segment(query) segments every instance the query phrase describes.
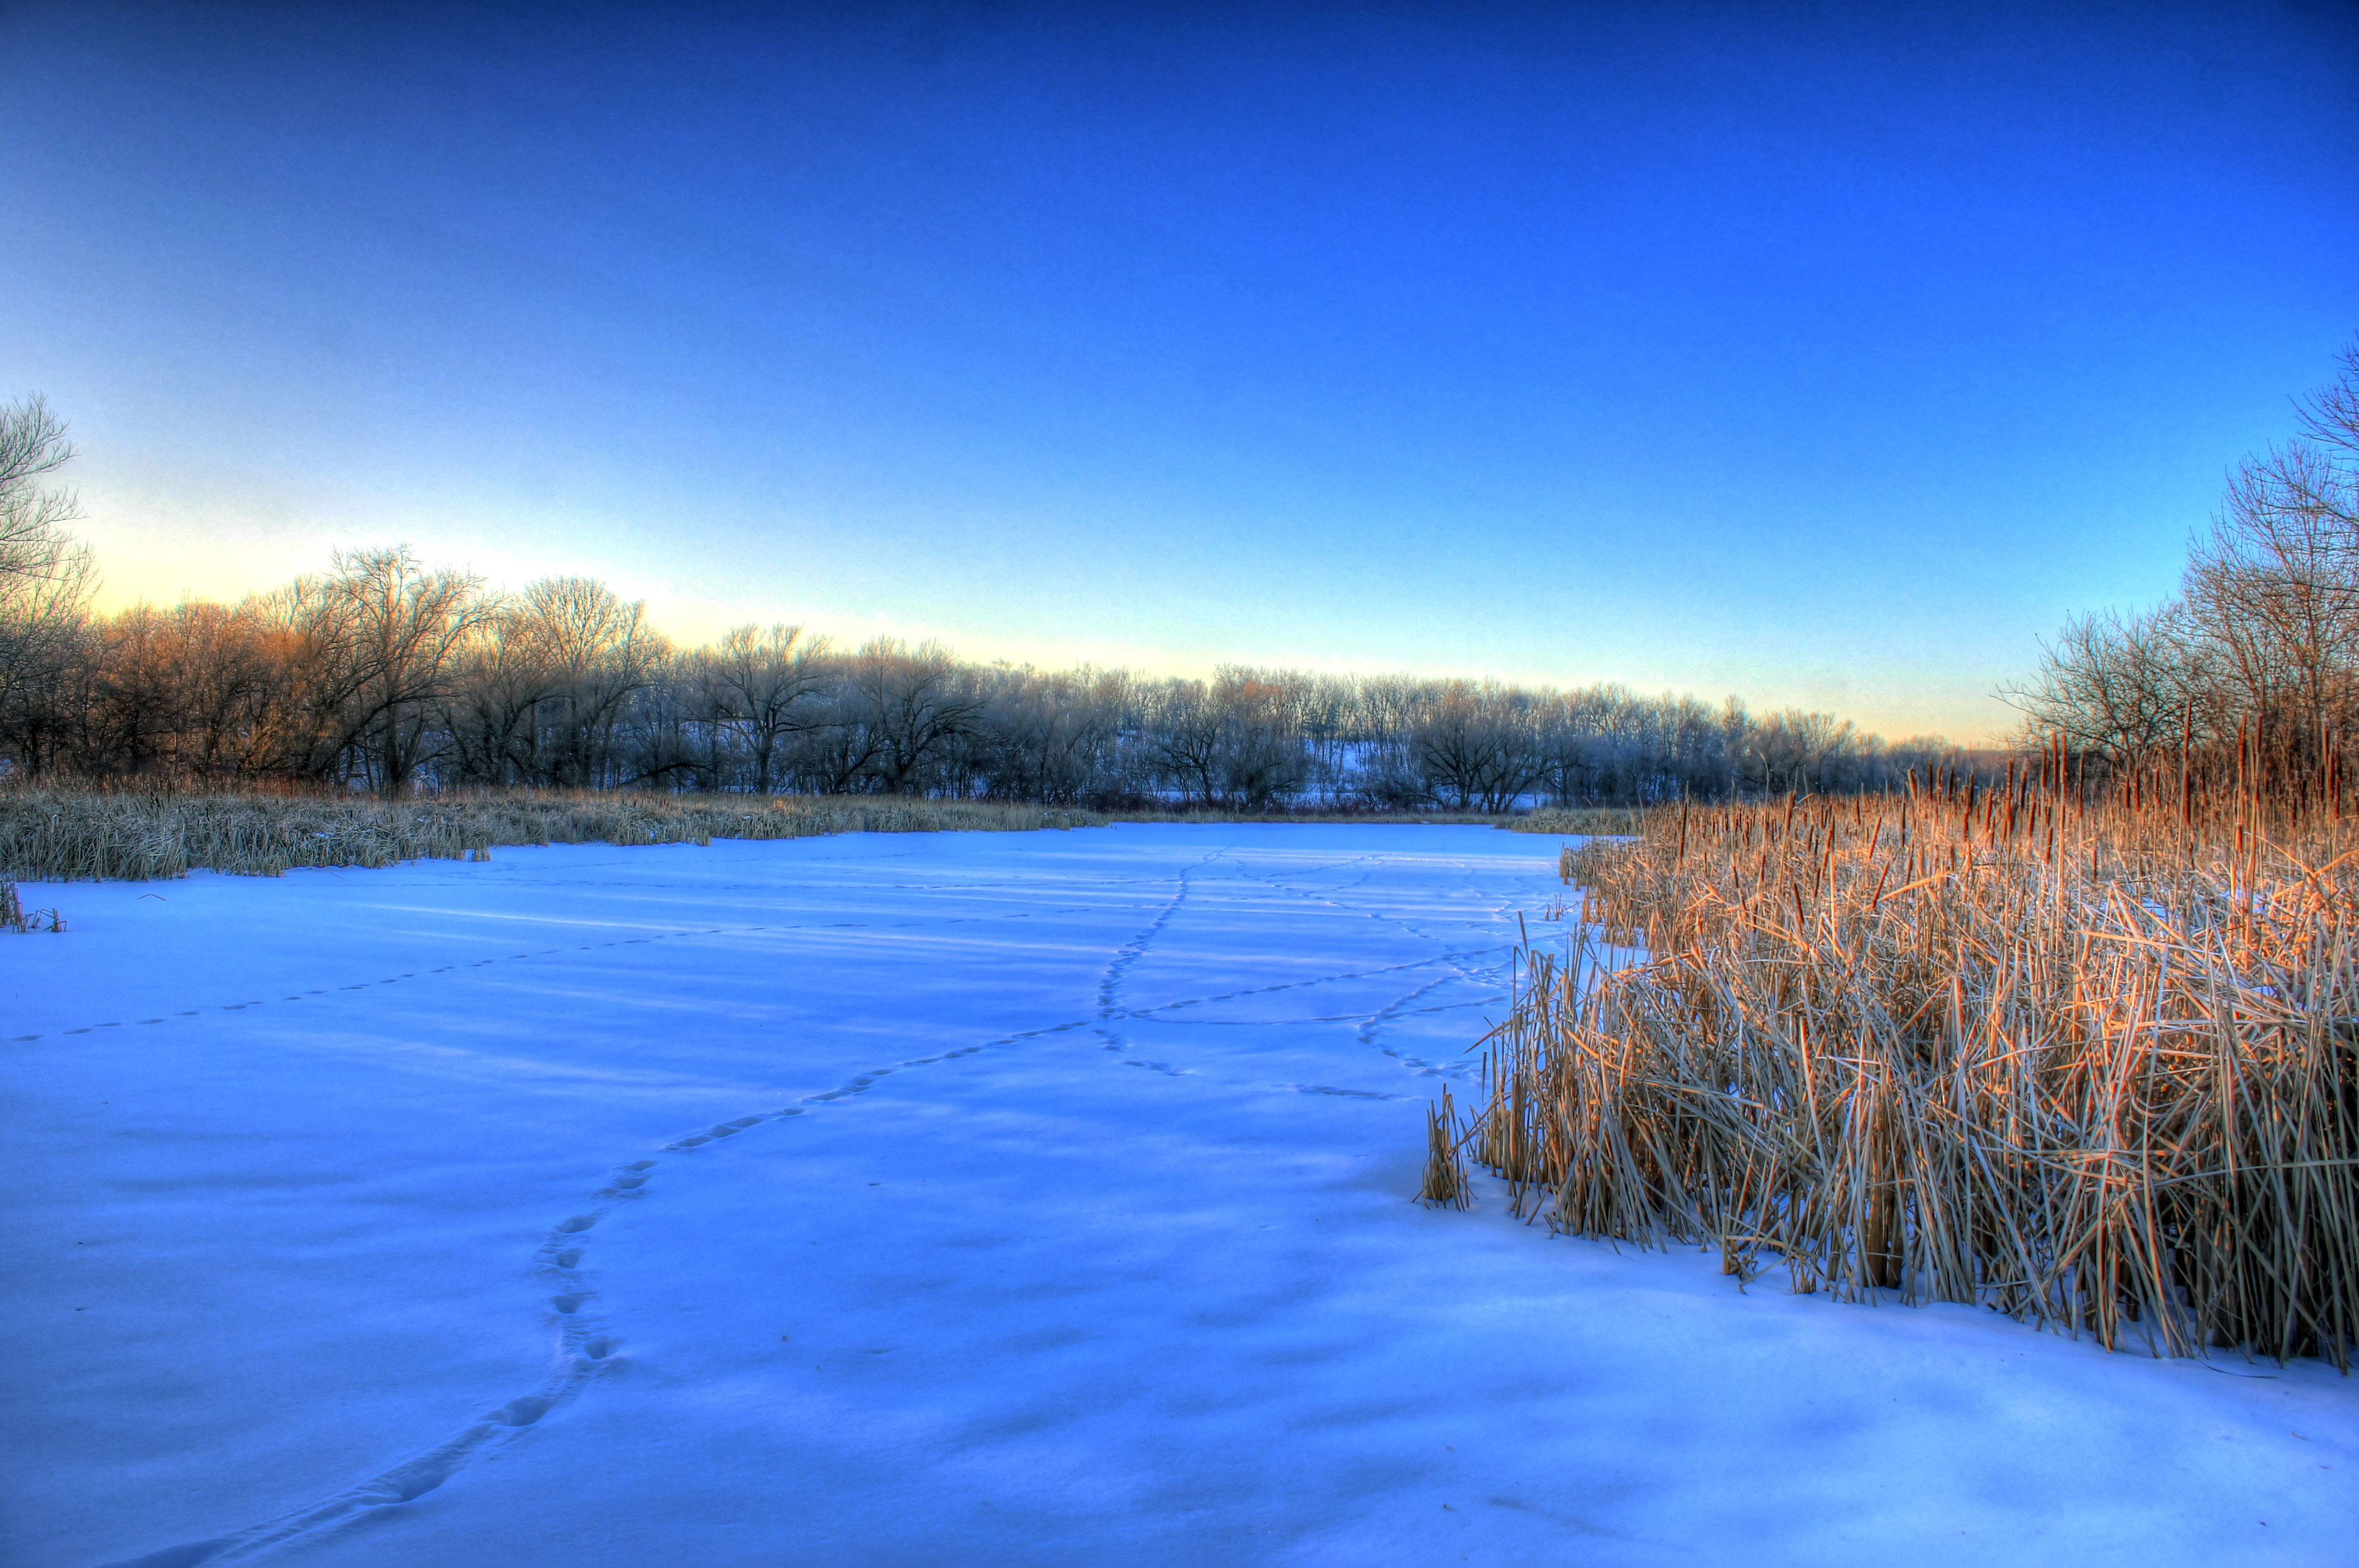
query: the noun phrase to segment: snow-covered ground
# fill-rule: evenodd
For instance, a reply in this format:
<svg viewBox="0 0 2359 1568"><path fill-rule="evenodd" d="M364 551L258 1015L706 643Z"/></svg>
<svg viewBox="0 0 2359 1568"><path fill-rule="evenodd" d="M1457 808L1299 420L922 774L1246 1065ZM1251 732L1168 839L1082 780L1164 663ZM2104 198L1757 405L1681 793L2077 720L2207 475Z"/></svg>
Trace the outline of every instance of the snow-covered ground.
<svg viewBox="0 0 2359 1568"><path fill-rule="evenodd" d="M28 891L66 911L69 934L0 938L10 1181L0 1277L9 1349L0 1418L0 1561L15 1568L300 1559L341 1565L918 1563L2351 1563L2359 1557L2359 1389L2324 1368L2120 1357L1966 1308L1870 1308L1786 1294L1775 1271L1744 1294L1701 1254L1620 1251L1516 1223L1490 1183L1467 1215L1414 1206L1425 1102L1500 1003L1516 914L1553 900L1556 841L1472 827L1131 827L1061 834L907 836L669 848L500 849L492 862Z"/></svg>

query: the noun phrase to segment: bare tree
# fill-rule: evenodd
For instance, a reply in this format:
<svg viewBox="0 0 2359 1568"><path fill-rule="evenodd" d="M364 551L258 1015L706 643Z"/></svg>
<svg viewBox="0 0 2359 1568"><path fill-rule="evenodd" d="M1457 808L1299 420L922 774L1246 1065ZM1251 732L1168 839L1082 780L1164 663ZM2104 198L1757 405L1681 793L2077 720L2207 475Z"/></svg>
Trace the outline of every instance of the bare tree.
<svg viewBox="0 0 2359 1568"><path fill-rule="evenodd" d="M651 684L670 653L669 642L647 622L644 600L625 601L598 579L571 576L543 579L525 589L518 604L522 635L533 640L549 681L549 695L534 702L538 783L581 788L639 782L643 770L623 764L611 742L627 704Z"/></svg>
<svg viewBox="0 0 2359 1568"><path fill-rule="evenodd" d="M525 602L513 599L504 601L462 652L454 670L442 713L452 770L460 780L495 787L538 781L540 738L538 718L542 704L555 697L560 678L555 652Z"/></svg>
<svg viewBox="0 0 2359 1568"><path fill-rule="evenodd" d="M0 406L0 579L51 579L87 568L88 553L65 533L64 525L80 516L74 494L69 491L46 487L40 482L64 467L76 454L65 427L38 395Z"/></svg>
<svg viewBox="0 0 2359 1568"><path fill-rule="evenodd" d="M741 740L750 756L753 787L761 794L770 794L779 780L782 743L821 722L815 699L827 679L825 639L805 640L799 627L777 623L766 629L748 624L732 629L708 655L703 668L712 695L714 718Z"/></svg>
<svg viewBox="0 0 2359 1568"><path fill-rule="evenodd" d="M1028 667L1000 667L984 673L986 706L979 719L977 755L962 771L981 777L985 793L1000 798L1063 803L1108 798L1126 793L1130 781L1121 751L1125 718L1131 704L1131 683L1124 673L1088 669L1043 673Z"/></svg>
<svg viewBox="0 0 2359 1568"><path fill-rule="evenodd" d="M55 698L70 685L69 673L90 640L88 603L98 579L94 559L88 548L71 539L63 526L79 515L73 493L41 484L76 455L63 426L38 395L0 406L0 719L24 766L38 772L61 740L67 720Z"/></svg>
<svg viewBox="0 0 2359 1568"><path fill-rule="evenodd" d="M425 569L408 546L334 552L329 574L299 579L269 601L268 611L284 630L297 701L303 712L300 772L312 778L341 781L357 774L387 796L406 792L421 760L429 719L461 650L494 611L473 573Z"/></svg>
<svg viewBox="0 0 2359 1568"><path fill-rule="evenodd" d="M1223 784L1221 708L1201 681L1171 680L1161 686L1151 707L1148 748L1155 772L1175 786L1182 803L1196 801L1210 805L1218 800Z"/></svg>
<svg viewBox="0 0 2359 1568"><path fill-rule="evenodd" d="M1505 812L1545 777L1548 763L1529 708L1504 690L1453 682L1412 731L1412 752L1433 799L1460 809Z"/></svg>
<svg viewBox="0 0 2359 1568"><path fill-rule="evenodd" d="M897 640L879 637L862 646L853 658L850 682L857 705L857 721L870 730L869 766L877 784L888 794L914 794L926 767L973 730L984 705L979 692L960 663L938 643L928 643L912 652Z"/></svg>
<svg viewBox="0 0 2359 1568"><path fill-rule="evenodd" d="M2190 559L2185 593L2188 613L2215 649L2219 671L2234 680L2244 710L2310 734L2351 721L2359 690L2359 432L2336 423L2349 418L2359 391L2348 379L2343 386L2311 400L2305 409L2306 438L2242 464L2232 479L2223 512Z"/></svg>
<svg viewBox="0 0 2359 1568"><path fill-rule="evenodd" d="M407 546L336 554L328 589L340 602L356 676L355 699L346 718L352 742L361 747L376 788L387 796L407 792L425 747L428 718L445 693L446 677L462 648L488 620L495 607L483 596L481 579L469 572L425 569Z"/></svg>
<svg viewBox="0 0 2359 1568"><path fill-rule="evenodd" d="M1293 698L1287 687L1242 666L1224 666L1217 671L1212 698L1217 712L1217 765L1222 796L1225 803L1247 810L1260 810L1300 789L1309 772Z"/></svg>
<svg viewBox="0 0 2359 1568"><path fill-rule="evenodd" d="M2243 462L2231 474L2222 512L2191 547L2180 597L2149 611L2077 616L2043 652L2033 677L1999 694L2026 715L2027 729L2042 737L2061 733L2075 751L2114 767L2139 768L2172 746L2250 733L2278 766L2316 774L2327 752L2359 721L2359 347L2342 357L2340 376L2331 386L2298 403L2300 432L2294 439Z"/></svg>

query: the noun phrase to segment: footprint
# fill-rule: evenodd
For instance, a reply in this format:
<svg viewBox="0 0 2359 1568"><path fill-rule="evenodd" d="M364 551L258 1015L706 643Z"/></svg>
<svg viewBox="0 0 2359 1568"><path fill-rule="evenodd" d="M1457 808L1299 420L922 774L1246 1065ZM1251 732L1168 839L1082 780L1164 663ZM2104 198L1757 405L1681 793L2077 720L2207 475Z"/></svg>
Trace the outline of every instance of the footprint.
<svg viewBox="0 0 2359 1568"><path fill-rule="evenodd" d="M534 1424L551 1408L551 1400L542 1396L527 1395L511 1400L493 1414L492 1419L510 1427L523 1427Z"/></svg>
<svg viewBox="0 0 2359 1568"><path fill-rule="evenodd" d="M564 1293L550 1298L550 1304L559 1314L571 1314L578 1311L585 1298L580 1293Z"/></svg>
<svg viewBox="0 0 2359 1568"><path fill-rule="evenodd" d="M559 1268L571 1270L578 1266L582 1256L582 1249L576 1248L560 1250L553 1255L552 1261Z"/></svg>
<svg viewBox="0 0 2359 1568"><path fill-rule="evenodd" d="M193 1568L212 1560L230 1545L235 1538L225 1536L205 1541L177 1545L114 1564L109 1568Z"/></svg>
<svg viewBox="0 0 2359 1568"><path fill-rule="evenodd" d="M615 1342L608 1336L599 1336L585 1341L582 1347L582 1353L588 1359L602 1360L609 1357L616 1346Z"/></svg>
<svg viewBox="0 0 2359 1568"><path fill-rule="evenodd" d="M387 1495L368 1500L375 1506L386 1506L410 1501L434 1489L450 1478L451 1468L447 1461L434 1460L419 1462L391 1473L381 1478L380 1483Z"/></svg>
<svg viewBox="0 0 2359 1568"><path fill-rule="evenodd" d="M611 1184L613 1188L622 1191L633 1191L642 1186L648 1178L644 1174L634 1174L615 1177Z"/></svg>
<svg viewBox="0 0 2359 1568"><path fill-rule="evenodd" d="M712 1141L709 1136L698 1135L678 1141L671 1148L678 1149L686 1149L697 1147Z"/></svg>
<svg viewBox="0 0 2359 1568"><path fill-rule="evenodd" d="M756 1115L739 1119L725 1125L733 1130L741 1130L758 1125L763 1119Z"/></svg>
<svg viewBox="0 0 2359 1568"><path fill-rule="evenodd" d="M563 1234L575 1234L592 1227L596 1222L595 1216L577 1215L561 1221L555 1228Z"/></svg>
<svg viewBox="0 0 2359 1568"><path fill-rule="evenodd" d="M658 1162L652 1160L641 1160L625 1164L620 1169L632 1172L642 1172L653 1169Z"/></svg>

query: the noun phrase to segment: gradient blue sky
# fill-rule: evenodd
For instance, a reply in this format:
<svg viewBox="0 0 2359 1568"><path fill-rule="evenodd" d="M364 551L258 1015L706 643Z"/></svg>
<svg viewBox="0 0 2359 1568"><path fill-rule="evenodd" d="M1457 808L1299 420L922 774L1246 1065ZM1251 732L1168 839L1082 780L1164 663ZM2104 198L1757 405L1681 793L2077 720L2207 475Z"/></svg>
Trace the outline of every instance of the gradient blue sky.
<svg viewBox="0 0 2359 1568"><path fill-rule="evenodd" d="M602 574L690 639L748 618L942 638L971 655L1200 672L1223 660L1629 685L1834 708L1885 731L1982 736L2008 723L1990 695L2067 611L2162 594L2234 459L2291 429L2290 395L2323 380L2359 324L2359 25L2351 7L1481 6L167 6L76 2L0 5L9 131L0 158L0 394L42 391L75 427L80 486L114 601L244 592L321 564L332 545L400 540L513 584L552 570Z"/></svg>

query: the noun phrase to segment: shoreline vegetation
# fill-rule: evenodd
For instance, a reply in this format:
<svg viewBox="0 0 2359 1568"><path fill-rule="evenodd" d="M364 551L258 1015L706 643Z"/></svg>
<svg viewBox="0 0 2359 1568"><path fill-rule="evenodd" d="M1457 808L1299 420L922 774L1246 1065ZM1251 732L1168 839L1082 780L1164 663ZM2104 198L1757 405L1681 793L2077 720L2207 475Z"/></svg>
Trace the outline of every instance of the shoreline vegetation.
<svg viewBox="0 0 2359 1568"><path fill-rule="evenodd" d="M1508 1182L1516 1213L1580 1237L1712 1248L1740 1281L1781 1263L1794 1292L1971 1304L2162 1357L2225 1347L2279 1359L2320 1357L2348 1372L2359 1325L2359 825L2343 814L2339 776L2306 795L2264 793L2259 756L2223 787L2201 792L2184 764L2084 795L2060 749L1986 789L1955 778L1904 795L1657 810L1637 838L1567 847L1561 871L1583 891L1560 948L1531 945L1509 1018L1484 1039L1484 1087L1464 1120L1436 1107L1422 1198L1462 1206L1470 1158Z"/></svg>
<svg viewBox="0 0 2359 1568"><path fill-rule="evenodd" d="M560 843L646 845L791 838L854 832L1022 831L1143 823L1224 822L1487 825L1531 832L1576 834L1633 830L1636 814L1620 809L1541 810L1513 817L1503 814L1312 810L1249 812L1180 808L1101 812L1051 806L878 796L671 795L625 791L505 791L389 800L353 794L21 787L0 791L0 888L15 881L172 879L196 869L265 877L304 867L378 867L425 859L485 860L495 849Z"/></svg>

